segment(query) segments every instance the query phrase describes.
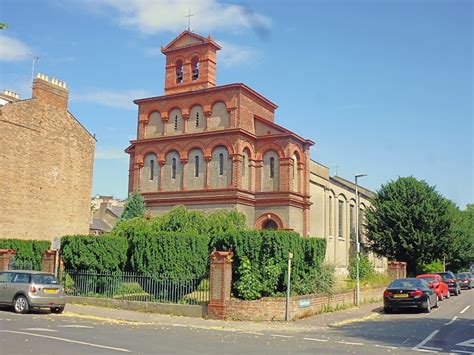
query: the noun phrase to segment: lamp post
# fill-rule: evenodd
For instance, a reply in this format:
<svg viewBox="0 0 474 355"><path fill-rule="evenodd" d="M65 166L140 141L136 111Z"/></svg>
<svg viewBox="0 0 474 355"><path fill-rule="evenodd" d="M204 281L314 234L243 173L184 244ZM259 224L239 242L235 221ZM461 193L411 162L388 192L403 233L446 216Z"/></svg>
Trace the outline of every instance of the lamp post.
<svg viewBox="0 0 474 355"><path fill-rule="evenodd" d="M358 182L358 178L363 177L368 175L366 174L356 174L355 177L355 183L356 205L356 252L357 256L356 263L356 305L359 306L360 304L360 282L359 271L360 255L360 251L359 228L359 203Z"/></svg>

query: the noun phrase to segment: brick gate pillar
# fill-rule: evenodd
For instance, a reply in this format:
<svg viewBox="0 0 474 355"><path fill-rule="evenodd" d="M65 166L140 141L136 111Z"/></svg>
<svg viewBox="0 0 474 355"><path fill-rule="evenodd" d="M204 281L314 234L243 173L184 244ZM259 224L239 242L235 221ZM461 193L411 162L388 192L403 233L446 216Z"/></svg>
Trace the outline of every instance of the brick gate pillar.
<svg viewBox="0 0 474 355"><path fill-rule="evenodd" d="M55 254L56 254L55 250L47 250L43 253L42 257L41 266L41 271L52 273L54 273L55 269Z"/></svg>
<svg viewBox="0 0 474 355"><path fill-rule="evenodd" d="M0 249L0 271L4 271L8 270L9 265L11 258L13 258L15 254L15 251L11 249Z"/></svg>
<svg viewBox="0 0 474 355"><path fill-rule="evenodd" d="M230 299L232 272L232 263L233 251L215 251L210 254L211 259L210 268L210 302L208 306L208 316L212 319L225 319L226 313L226 301Z"/></svg>

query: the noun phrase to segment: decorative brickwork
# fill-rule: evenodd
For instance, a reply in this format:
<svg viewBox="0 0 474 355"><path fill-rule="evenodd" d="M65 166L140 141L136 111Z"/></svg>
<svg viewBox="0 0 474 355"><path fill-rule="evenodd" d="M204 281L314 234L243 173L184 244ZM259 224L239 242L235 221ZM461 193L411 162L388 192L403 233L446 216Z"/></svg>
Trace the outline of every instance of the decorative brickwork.
<svg viewBox="0 0 474 355"><path fill-rule="evenodd" d="M219 251L215 251L210 254L210 302L208 306L208 316L212 319L225 319L226 315L226 306L230 299L232 276L232 259L233 255L232 251L225 252Z"/></svg>
<svg viewBox="0 0 474 355"><path fill-rule="evenodd" d="M0 249L0 271L5 271L9 269L9 265L11 258L13 258L15 254L16 254L14 250L10 249Z"/></svg>

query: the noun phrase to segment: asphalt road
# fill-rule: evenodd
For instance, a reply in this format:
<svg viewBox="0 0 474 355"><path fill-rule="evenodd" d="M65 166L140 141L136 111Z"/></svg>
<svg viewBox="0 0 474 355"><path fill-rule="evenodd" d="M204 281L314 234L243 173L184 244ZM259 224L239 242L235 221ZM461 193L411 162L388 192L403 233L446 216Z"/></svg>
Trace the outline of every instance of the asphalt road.
<svg viewBox="0 0 474 355"><path fill-rule="evenodd" d="M7 310L0 310L0 354L116 354L123 353L146 354L329 354L351 353L360 354L380 354L387 353L400 354L421 352L463 354L472 354L474 350L474 289L440 303L440 307L428 314L411 312L391 314L374 313L363 319L350 319L340 323L322 327L314 327L324 315L292 323L291 332L283 329L270 329L263 322L247 329L240 323L227 322L224 329L203 326L197 327L186 324L186 318L179 318L179 322L167 324L117 322L71 315L54 315L44 311L20 316Z"/></svg>

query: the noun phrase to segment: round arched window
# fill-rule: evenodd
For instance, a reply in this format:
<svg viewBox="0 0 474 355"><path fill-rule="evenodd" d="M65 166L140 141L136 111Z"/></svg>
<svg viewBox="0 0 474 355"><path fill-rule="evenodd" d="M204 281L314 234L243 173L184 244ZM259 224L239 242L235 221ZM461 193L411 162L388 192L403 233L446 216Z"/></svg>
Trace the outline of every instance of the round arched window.
<svg viewBox="0 0 474 355"><path fill-rule="evenodd" d="M272 230L278 229L278 225L277 224L274 220L270 219L266 220L268 221L265 221L261 229Z"/></svg>

